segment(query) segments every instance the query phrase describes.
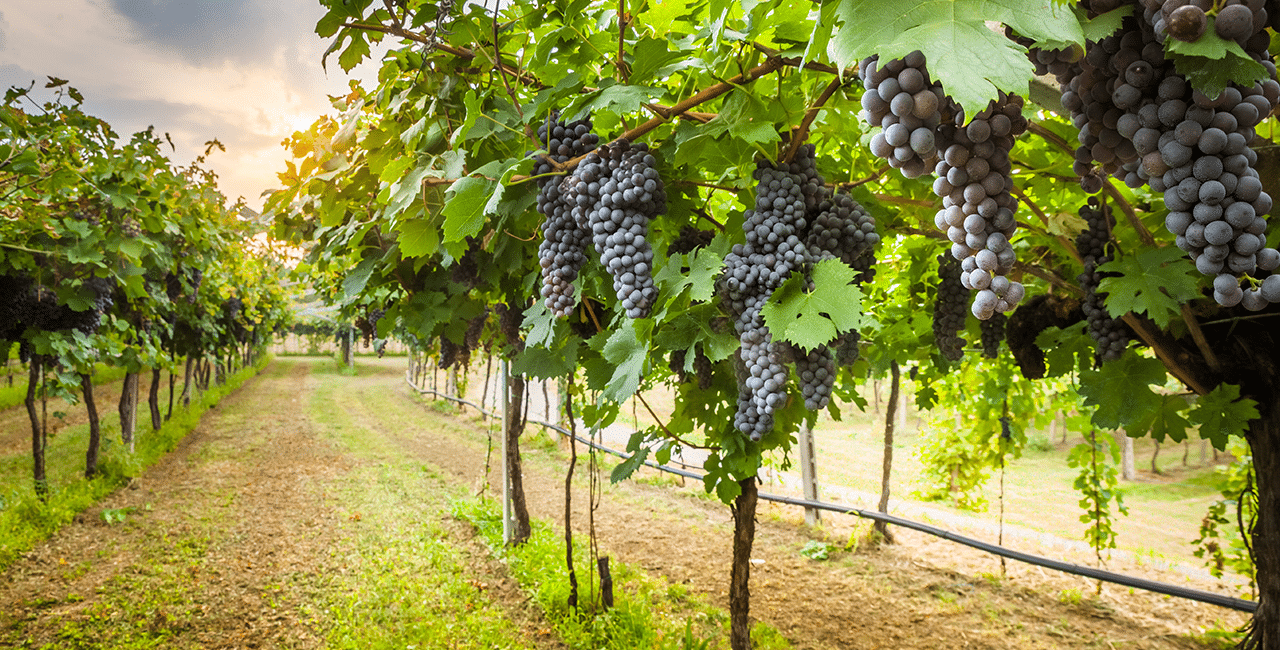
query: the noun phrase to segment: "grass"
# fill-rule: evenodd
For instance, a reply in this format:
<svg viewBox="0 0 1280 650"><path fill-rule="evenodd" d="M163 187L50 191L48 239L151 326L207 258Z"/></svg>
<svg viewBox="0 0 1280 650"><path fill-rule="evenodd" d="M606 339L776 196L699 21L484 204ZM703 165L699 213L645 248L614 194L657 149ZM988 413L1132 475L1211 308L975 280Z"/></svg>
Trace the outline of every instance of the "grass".
<svg viewBox="0 0 1280 650"><path fill-rule="evenodd" d="M382 390L358 394L344 388L337 366L315 365L318 384L312 399L312 415L334 441L370 465L356 471L360 478L338 501L360 519L346 518L355 540L356 553L345 558L349 572L318 607L325 617L330 645L341 648L460 647L531 647L530 640L510 637L519 627L496 615L493 603L482 596L489 588L466 560L464 546L456 542L455 517L472 525L489 553L501 561L542 613L546 628L524 633L552 637L570 649L643 648L680 650L727 647L728 613L692 595L681 585L673 585L619 562L611 564L616 605L606 612L590 603L576 611L568 609L568 585L563 534L548 523L535 521L533 539L518 548L504 548L498 505L445 482L435 469L412 461L392 437L430 428L437 435L452 435L455 429L418 406ZM753 634L757 647L767 650L791 647L773 628L758 625ZM587 549L574 545L582 594L588 593ZM562 453L549 441L541 447L550 454ZM450 632L440 635L444 620L452 622ZM377 610L378 620L369 621L370 609ZM420 621L435 622L424 628Z"/></svg>
<svg viewBox="0 0 1280 650"><path fill-rule="evenodd" d="M257 365L242 369L221 385L212 387L186 408L175 408L173 415L157 432L146 431L143 423L135 436L135 452L131 455L118 441L119 425L104 417L102 431L103 443L99 464L99 475L92 479L84 479L84 447L88 430L87 424L67 429L50 439L46 454L46 475L50 484L47 502L41 502L34 493L30 455L22 455L0 458L0 570L7 568L15 559L38 542L48 537L82 511L88 508L173 449L197 424L206 411L258 372L269 360L264 357Z"/></svg>

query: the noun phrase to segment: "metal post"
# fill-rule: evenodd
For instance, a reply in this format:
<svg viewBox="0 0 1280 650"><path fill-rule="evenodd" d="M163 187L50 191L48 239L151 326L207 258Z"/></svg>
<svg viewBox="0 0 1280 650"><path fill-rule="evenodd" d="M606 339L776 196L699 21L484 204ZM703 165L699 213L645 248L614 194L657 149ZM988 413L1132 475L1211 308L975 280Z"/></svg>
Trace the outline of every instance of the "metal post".
<svg viewBox="0 0 1280 650"><path fill-rule="evenodd" d="M816 472L816 457L813 433L809 425L805 424L800 427L799 436L800 460L802 475L802 489L806 500L815 501L819 500ZM821 515L818 509L805 506L805 521L808 526L817 526L821 521Z"/></svg>
<svg viewBox="0 0 1280 650"><path fill-rule="evenodd" d="M509 411L509 370L507 360L502 360L501 365L501 379L502 386L501 395L502 403L501 407L502 419L501 431L502 481L503 525L503 534L504 544L509 544L512 539L515 527L511 496L511 484L509 472L508 455L508 432L512 415Z"/></svg>

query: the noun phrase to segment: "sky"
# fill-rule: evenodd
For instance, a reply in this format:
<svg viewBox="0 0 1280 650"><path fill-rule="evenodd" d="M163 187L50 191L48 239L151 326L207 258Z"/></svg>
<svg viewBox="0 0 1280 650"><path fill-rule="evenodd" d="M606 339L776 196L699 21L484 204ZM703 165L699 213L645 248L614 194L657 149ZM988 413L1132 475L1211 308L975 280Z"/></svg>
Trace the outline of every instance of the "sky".
<svg viewBox="0 0 1280 650"><path fill-rule="evenodd" d="M36 84L38 101L52 97L43 88L49 76L66 79L85 96L84 111L106 120L123 139L152 125L158 134L169 133L177 151L165 151L176 165L187 165L204 150L206 141L217 138L228 150L211 154L207 164L219 177L220 190L232 200L243 195L251 209L261 210L261 192L277 186L276 172L283 171L287 153L280 143L295 131L307 128L320 115L332 112L328 96L346 94L351 77L362 79L369 88L376 78L376 63L367 62L347 75L330 55L327 74L320 62L328 43L314 33L314 25L325 12L316 0L4 0L0 5L0 88Z"/></svg>

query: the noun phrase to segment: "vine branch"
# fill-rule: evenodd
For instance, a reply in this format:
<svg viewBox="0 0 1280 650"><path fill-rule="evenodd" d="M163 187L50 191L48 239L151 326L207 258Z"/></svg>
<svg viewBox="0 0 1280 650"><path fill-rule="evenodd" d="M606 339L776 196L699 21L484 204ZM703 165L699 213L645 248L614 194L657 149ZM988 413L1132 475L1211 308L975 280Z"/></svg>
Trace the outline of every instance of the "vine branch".
<svg viewBox="0 0 1280 650"><path fill-rule="evenodd" d="M798 128L792 133L791 142L781 162L790 163L800 146L806 138L809 128L824 104L834 95L835 91L843 85L844 81L841 77L837 76L828 85L812 106L808 108Z"/></svg>
<svg viewBox="0 0 1280 650"><path fill-rule="evenodd" d="M662 430L666 436L682 445L690 448L707 450L714 449L714 447L699 445L689 442L683 439L678 435L668 429L644 398L642 392L637 392L635 396L639 400Z"/></svg>

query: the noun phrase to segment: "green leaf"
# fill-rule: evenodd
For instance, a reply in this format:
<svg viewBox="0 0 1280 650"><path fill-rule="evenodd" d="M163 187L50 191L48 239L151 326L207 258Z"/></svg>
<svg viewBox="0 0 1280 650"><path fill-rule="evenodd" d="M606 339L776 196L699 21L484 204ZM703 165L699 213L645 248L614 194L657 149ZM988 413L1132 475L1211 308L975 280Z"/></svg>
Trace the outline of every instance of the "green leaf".
<svg viewBox="0 0 1280 650"><path fill-rule="evenodd" d="M1176 443L1185 440L1190 422L1181 414L1188 406L1186 399L1181 396L1173 395L1163 395L1161 407L1151 412L1149 420L1142 422L1135 428L1131 428L1126 432L1132 437L1136 437L1148 431L1153 439L1163 442L1168 439Z"/></svg>
<svg viewBox="0 0 1280 650"><path fill-rule="evenodd" d="M646 36L640 39L631 49L631 74L628 80L633 83L640 83L648 81L653 78L657 72L668 64L683 60L688 57L688 53L669 49L670 41L664 38L651 38Z"/></svg>
<svg viewBox="0 0 1280 650"><path fill-rule="evenodd" d="M1176 247L1146 249L1137 254L1114 260L1098 267L1099 273L1119 273L1115 277L1103 277L1097 291L1109 294L1104 303L1111 317L1118 318L1129 312L1147 315L1157 326L1164 328L1181 313L1181 304L1201 296L1197 278L1187 261L1186 254Z"/></svg>
<svg viewBox="0 0 1280 650"><path fill-rule="evenodd" d="M566 112L573 111L575 120L601 111L619 115L638 111L641 106L652 102L666 94L663 89L655 87L623 85L612 85L588 94L580 102L574 102Z"/></svg>
<svg viewBox="0 0 1280 650"><path fill-rule="evenodd" d="M1119 30L1122 25L1123 19L1133 14L1133 5L1124 5L1088 20L1082 26L1084 38L1089 41L1097 42Z"/></svg>
<svg viewBox="0 0 1280 650"><path fill-rule="evenodd" d="M398 241L401 254L406 258L414 258L427 257L433 255L439 247L440 241L436 225L429 219L413 219L400 222L397 228L400 234Z"/></svg>
<svg viewBox="0 0 1280 650"><path fill-rule="evenodd" d="M641 342L637 327L642 326L637 321L628 319L608 339L601 351L602 356L614 367L614 373L608 384L601 394L603 398L619 403L634 395L639 386L648 354L648 345Z"/></svg>
<svg viewBox="0 0 1280 650"><path fill-rule="evenodd" d="M1066 5L1050 0L976 0L961 2L950 0L838 0L835 14L844 24L833 37L829 48L832 59L842 68L854 65L863 58L877 54L883 59L901 58L915 50L923 51L927 59L930 73L965 110L970 117L984 109L997 95L997 90L1025 95L1035 70L1025 55L1025 49L986 26L988 21L1000 21L1044 47L1061 47L1071 43L1083 43L1084 35L1077 17Z"/></svg>
<svg viewBox="0 0 1280 650"><path fill-rule="evenodd" d="M454 182L446 193L446 202L442 212L445 218L443 229L444 233L444 242L456 242L478 233L484 224L485 207L496 183L483 178L465 177Z"/></svg>
<svg viewBox="0 0 1280 650"><path fill-rule="evenodd" d="M774 339L788 341L808 351L827 344L841 333L860 326L862 292L853 283L857 272L840 260L830 259L815 264L811 275L814 287L811 292L804 291L805 280L796 273L774 292L769 301L761 310L765 323Z"/></svg>
<svg viewBox="0 0 1280 650"><path fill-rule="evenodd" d="M1126 354L1120 358L1103 364L1100 369L1084 371L1080 375L1080 384L1078 391L1084 399L1085 404L1096 409L1092 416L1094 426L1105 429L1117 429L1131 426L1150 418L1150 413L1162 407L1162 397L1152 390L1151 385L1162 385L1166 377L1165 367L1159 360L1144 357L1134 354Z"/></svg>
<svg viewBox="0 0 1280 650"><path fill-rule="evenodd" d="M1244 87L1250 87L1256 82L1269 78L1266 68L1251 58L1230 51L1224 61L1194 56L1186 56L1174 53L1167 56L1173 60L1177 72L1185 77L1194 89L1199 90L1211 99L1216 99L1229 84L1234 83ZM1178 39L1168 38L1171 43Z"/></svg>
<svg viewBox="0 0 1280 650"><path fill-rule="evenodd" d="M649 448L645 447L641 447L629 457L614 467L610 474L610 482L617 483L627 479L643 465L650 452Z"/></svg>
<svg viewBox="0 0 1280 650"><path fill-rule="evenodd" d="M1199 426L1200 436L1209 440L1218 450L1225 450L1229 437L1240 436L1248 429L1249 422L1260 417L1255 400L1246 398L1241 400L1239 386L1225 383L1219 385L1207 394L1199 397L1188 415L1189 421Z"/></svg>
<svg viewBox="0 0 1280 650"><path fill-rule="evenodd" d="M344 299L348 301L358 296L365 288L376 266L380 260L374 256L363 260L355 269L351 271L343 281L343 287Z"/></svg>

